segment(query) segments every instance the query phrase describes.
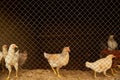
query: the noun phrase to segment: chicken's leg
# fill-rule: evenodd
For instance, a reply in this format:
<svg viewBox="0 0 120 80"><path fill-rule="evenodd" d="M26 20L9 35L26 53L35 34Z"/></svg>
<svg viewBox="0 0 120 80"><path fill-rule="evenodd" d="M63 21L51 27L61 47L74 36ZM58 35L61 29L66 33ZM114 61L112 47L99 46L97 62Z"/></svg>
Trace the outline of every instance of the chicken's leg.
<svg viewBox="0 0 120 80"><path fill-rule="evenodd" d="M6 65L6 66L8 69L9 73L7 78L5 79L8 80L10 79L10 76L12 69L10 65Z"/></svg>
<svg viewBox="0 0 120 80"><path fill-rule="evenodd" d="M53 70L54 74L57 74L54 68L51 66L52 70Z"/></svg>
<svg viewBox="0 0 120 80"><path fill-rule="evenodd" d="M113 76L115 75L114 70L115 69L110 68L112 69L110 69Z"/></svg>
<svg viewBox="0 0 120 80"><path fill-rule="evenodd" d="M110 76L106 74L106 71L103 72L103 73L106 77L110 77Z"/></svg>
<svg viewBox="0 0 120 80"><path fill-rule="evenodd" d="M4 59L2 59L2 72L4 72L4 68L5 62L4 64Z"/></svg>
<svg viewBox="0 0 120 80"><path fill-rule="evenodd" d="M94 78L97 78L96 73L96 71L94 71Z"/></svg>
<svg viewBox="0 0 120 80"><path fill-rule="evenodd" d="M118 72L114 67L113 70L115 73L119 73Z"/></svg>
<svg viewBox="0 0 120 80"><path fill-rule="evenodd" d="M18 64L17 62L14 66L16 71L16 79L18 76Z"/></svg>
<svg viewBox="0 0 120 80"><path fill-rule="evenodd" d="M61 68L57 67L56 70L57 70L57 74L59 78L61 77L59 73L59 69Z"/></svg>

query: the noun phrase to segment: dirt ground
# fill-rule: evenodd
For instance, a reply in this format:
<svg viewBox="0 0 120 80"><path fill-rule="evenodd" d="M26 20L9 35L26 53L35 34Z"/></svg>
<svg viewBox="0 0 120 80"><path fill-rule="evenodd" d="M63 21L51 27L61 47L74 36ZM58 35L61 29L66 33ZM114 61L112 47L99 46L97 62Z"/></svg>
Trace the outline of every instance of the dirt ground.
<svg viewBox="0 0 120 80"><path fill-rule="evenodd" d="M115 76L113 76L109 73L111 72L109 71L106 73L112 77L105 77L102 73L98 73L97 76L97 78L95 79L93 77L93 71L89 70L91 71L87 71L73 70L65 70L61 69L60 72L60 73L62 77L60 78L59 78L52 72L53 71L49 69L45 70L41 69L38 69L34 70L19 70L19 77L16 79L15 76L15 71L12 71L11 77L10 80L116 80L120 80L120 69L118 72ZM4 72L0 72L0 80L5 80L7 76L8 72L7 70L3 73Z"/></svg>

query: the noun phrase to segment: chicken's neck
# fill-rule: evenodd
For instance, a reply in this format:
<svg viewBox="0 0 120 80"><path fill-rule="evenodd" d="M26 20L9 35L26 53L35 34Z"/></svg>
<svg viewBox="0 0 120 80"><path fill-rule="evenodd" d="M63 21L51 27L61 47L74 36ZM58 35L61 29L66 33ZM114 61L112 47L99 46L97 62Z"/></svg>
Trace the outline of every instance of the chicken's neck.
<svg viewBox="0 0 120 80"><path fill-rule="evenodd" d="M2 53L3 51L3 54L7 55L7 51L8 53L7 49L3 49Z"/></svg>
<svg viewBox="0 0 120 80"><path fill-rule="evenodd" d="M113 39L109 39L109 41L116 41Z"/></svg>
<svg viewBox="0 0 120 80"><path fill-rule="evenodd" d="M13 49L9 49L8 52L8 54L14 54L15 52L15 50Z"/></svg>
<svg viewBox="0 0 120 80"><path fill-rule="evenodd" d="M64 51L61 53L63 56L68 55L68 51Z"/></svg>

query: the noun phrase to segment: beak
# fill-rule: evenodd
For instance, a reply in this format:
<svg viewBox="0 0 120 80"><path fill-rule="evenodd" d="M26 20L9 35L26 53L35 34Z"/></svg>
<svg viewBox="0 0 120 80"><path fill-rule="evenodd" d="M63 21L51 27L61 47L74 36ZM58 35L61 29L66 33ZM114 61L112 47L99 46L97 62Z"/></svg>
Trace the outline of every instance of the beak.
<svg viewBox="0 0 120 80"><path fill-rule="evenodd" d="M15 47L18 48L18 46Z"/></svg>
<svg viewBox="0 0 120 80"><path fill-rule="evenodd" d="M70 49L67 51L70 52Z"/></svg>

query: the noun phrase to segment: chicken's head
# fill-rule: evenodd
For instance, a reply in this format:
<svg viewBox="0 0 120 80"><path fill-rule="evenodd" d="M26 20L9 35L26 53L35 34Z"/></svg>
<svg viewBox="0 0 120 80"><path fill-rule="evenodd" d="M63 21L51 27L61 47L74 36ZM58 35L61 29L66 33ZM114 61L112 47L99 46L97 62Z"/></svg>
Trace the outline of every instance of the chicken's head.
<svg viewBox="0 0 120 80"><path fill-rule="evenodd" d="M7 45L3 45L2 48L3 49L7 49L9 47Z"/></svg>
<svg viewBox="0 0 120 80"><path fill-rule="evenodd" d="M14 49L19 47L15 44L11 44L10 47Z"/></svg>
<svg viewBox="0 0 120 80"><path fill-rule="evenodd" d="M114 37L114 35L110 35L109 38L109 39L113 39Z"/></svg>
<svg viewBox="0 0 120 80"><path fill-rule="evenodd" d="M70 52L70 48L68 47L64 47L63 51L64 50L66 52Z"/></svg>
<svg viewBox="0 0 120 80"><path fill-rule="evenodd" d="M107 56L107 57L111 59L117 57L115 55L111 54Z"/></svg>

